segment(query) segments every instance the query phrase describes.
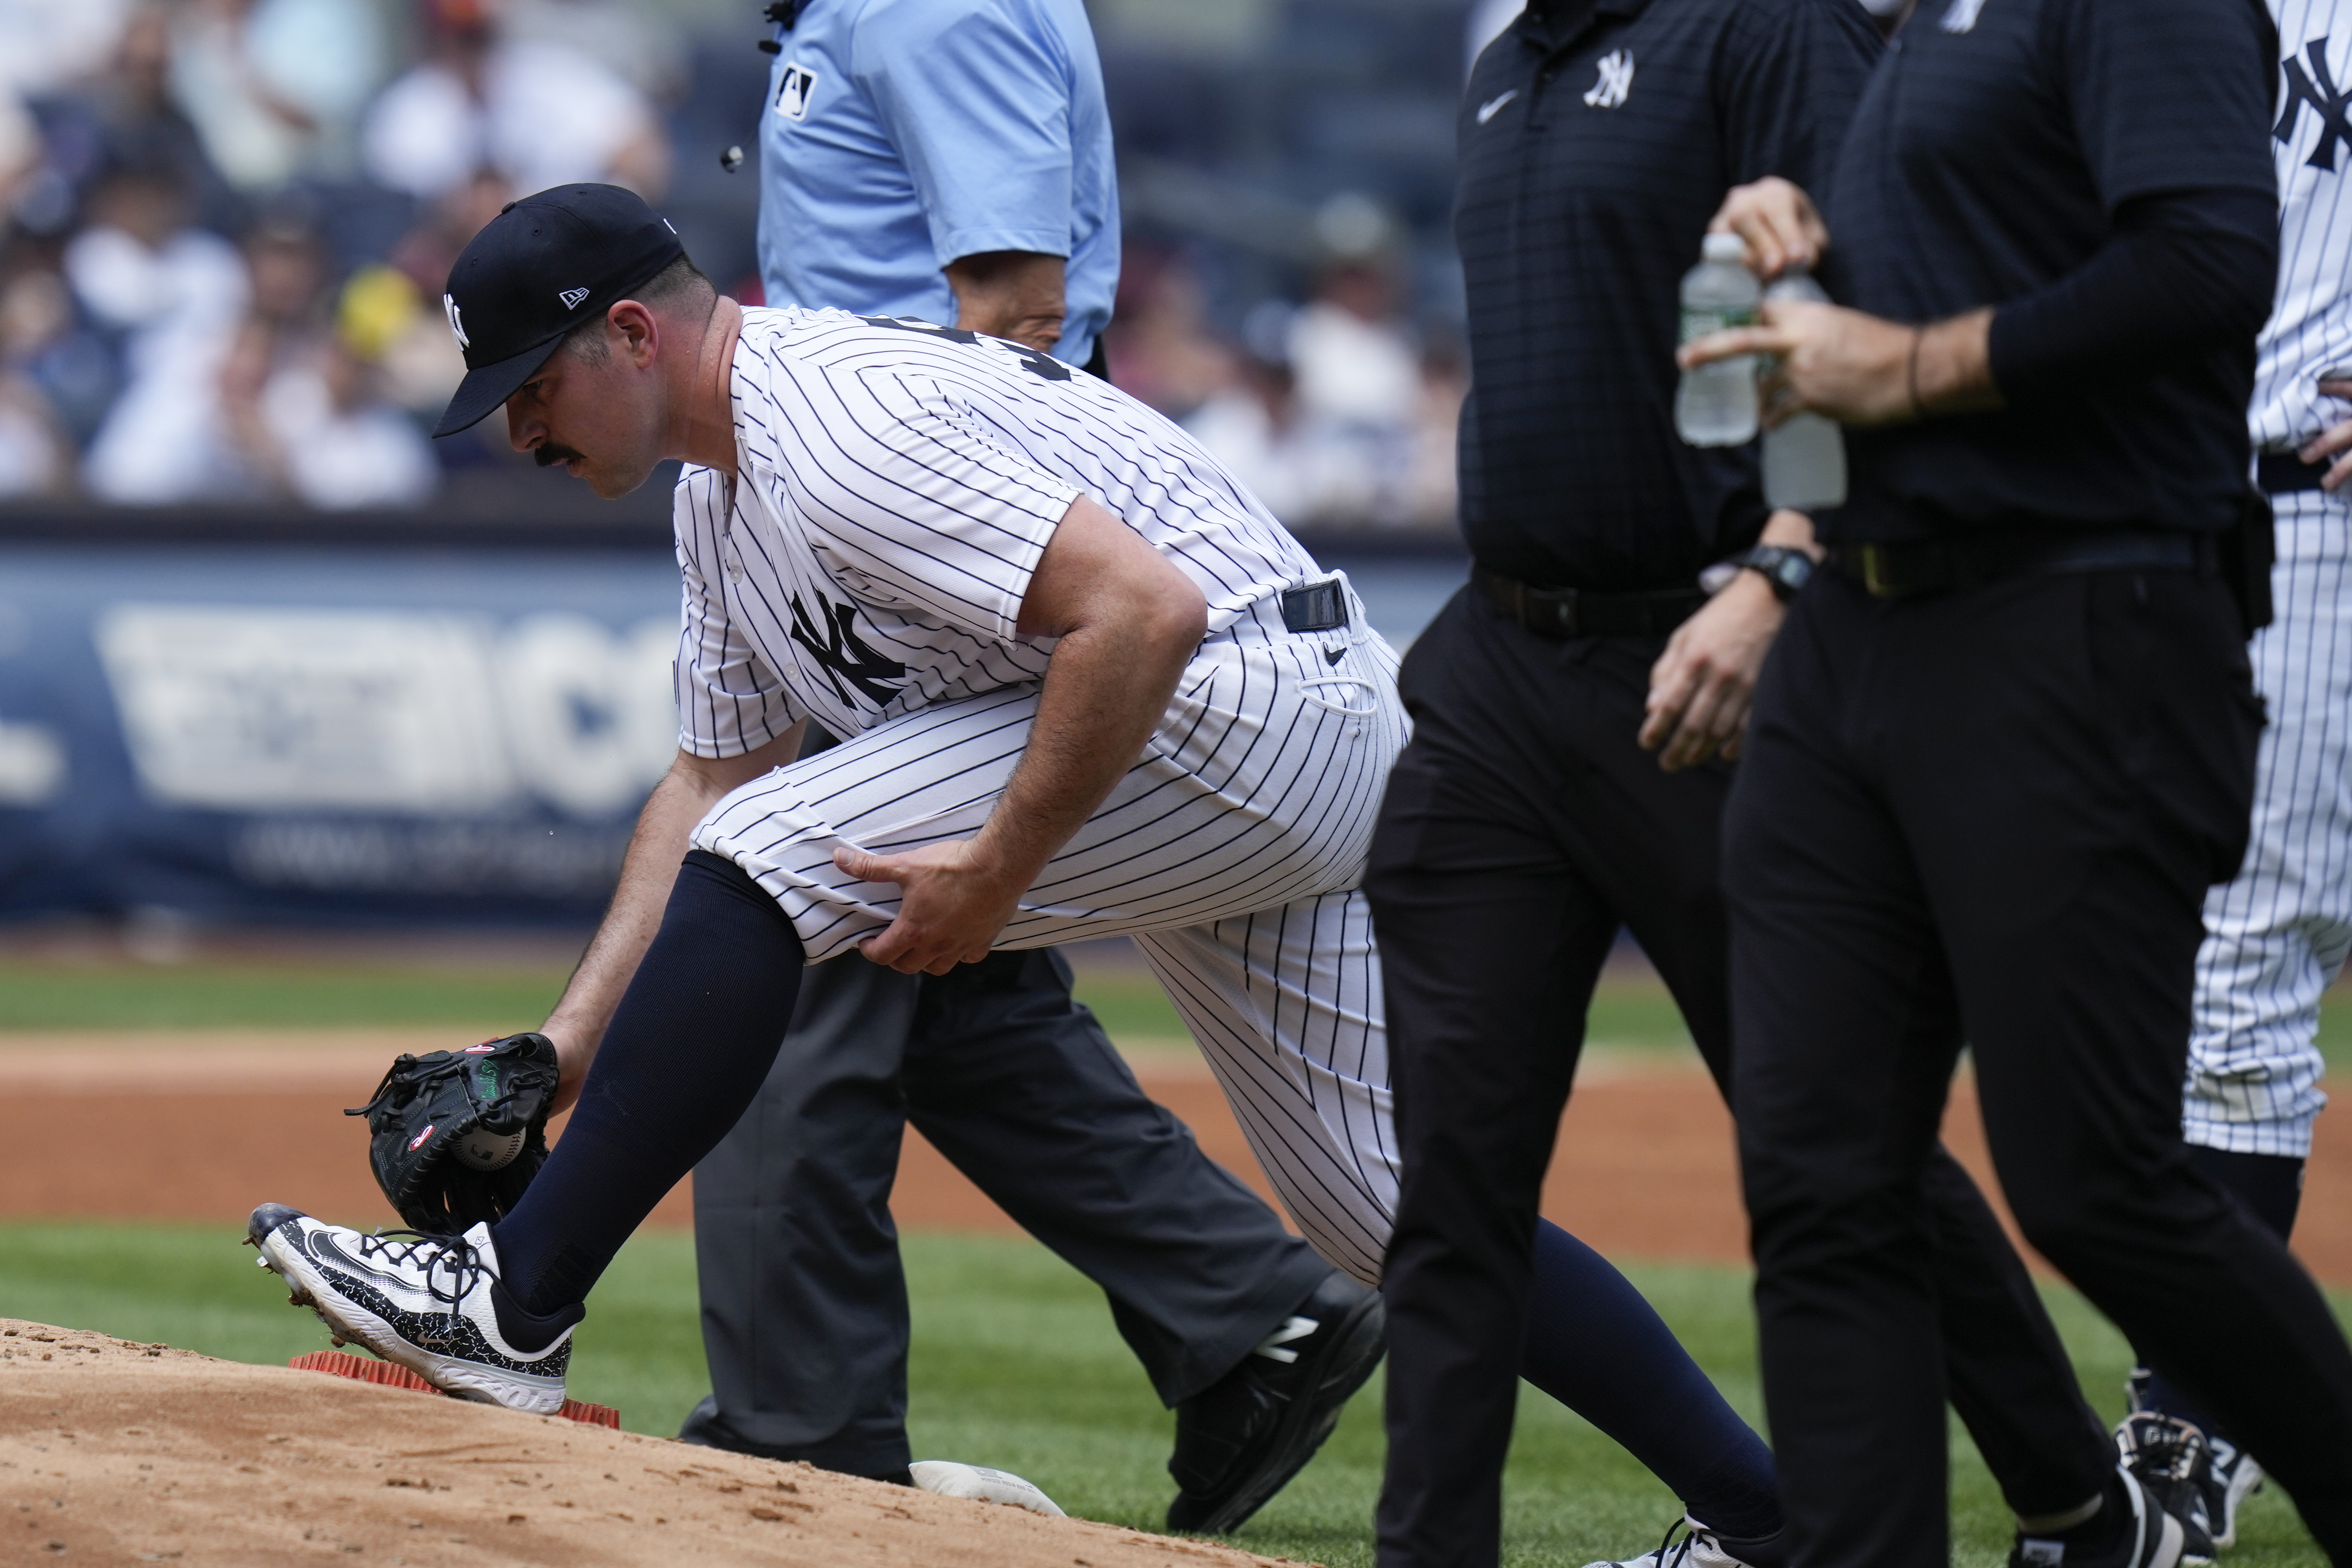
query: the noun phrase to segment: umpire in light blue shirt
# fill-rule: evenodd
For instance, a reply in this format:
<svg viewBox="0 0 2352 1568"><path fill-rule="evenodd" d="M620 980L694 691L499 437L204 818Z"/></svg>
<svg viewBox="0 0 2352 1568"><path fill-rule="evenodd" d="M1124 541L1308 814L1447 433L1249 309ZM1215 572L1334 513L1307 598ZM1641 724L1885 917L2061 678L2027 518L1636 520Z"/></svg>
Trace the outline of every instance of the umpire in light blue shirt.
<svg viewBox="0 0 2352 1568"><path fill-rule="evenodd" d="M1379 1298L1319 1259L1263 1202L1205 1157L1181 1122L1146 1097L1091 1014L1072 998L1067 963L1043 950L1000 952L941 976L903 974L853 956L809 969L791 1024L793 1044L734 1131L697 1169L694 1192L704 1335L714 1390L684 1424L686 1440L883 1479L911 1479L904 1423L908 1310L887 1205L904 1126L910 1123L1018 1222L1105 1289L1120 1331L1177 1420L1171 1528L1221 1533L1244 1521L1309 1459L1380 1355ZM771 10L778 47L762 112L761 265L769 301L919 319L1022 342L1098 374L1119 260L1113 163L1098 63L1079 0L783 0Z"/></svg>
<svg viewBox="0 0 2352 1568"><path fill-rule="evenodd" d="M914 318L1021 341L1102 374L1100 335L1109 318L1119 269L1119 226L1111 138L1097 56L1081 0L784 0L785 15L761 125L761 268L768 302Z"/></svg>

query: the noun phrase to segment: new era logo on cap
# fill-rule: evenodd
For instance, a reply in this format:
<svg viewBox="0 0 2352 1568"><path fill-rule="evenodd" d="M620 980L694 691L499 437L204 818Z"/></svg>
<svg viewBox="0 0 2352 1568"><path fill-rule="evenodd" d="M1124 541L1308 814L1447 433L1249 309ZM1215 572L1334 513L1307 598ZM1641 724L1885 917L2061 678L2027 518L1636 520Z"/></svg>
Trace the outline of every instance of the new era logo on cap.
<svg viewBox="0 0 2352 1568"><path fill-rule="evenodd" d="M577 184L551 188L509 205L467 246L449 275L444 305L469 370L435 433L442 437L467 428L497 409L539 370L567 332L641 288L685 254L676 232L638 196L615 185Z"/></svg>

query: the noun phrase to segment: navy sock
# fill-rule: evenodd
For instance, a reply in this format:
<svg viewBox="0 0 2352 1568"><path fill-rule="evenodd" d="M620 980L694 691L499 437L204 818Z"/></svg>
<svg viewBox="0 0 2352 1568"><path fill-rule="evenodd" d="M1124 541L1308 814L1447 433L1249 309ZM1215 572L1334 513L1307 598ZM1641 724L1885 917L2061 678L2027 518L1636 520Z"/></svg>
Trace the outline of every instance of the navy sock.
<svg viewBox="0 0 2352 1568"><path fill-rule="evenodd" d="M1639 1292L1604 1258L1555 1224L1538 1221L1534 1248L1534 1287L1523 1373L1524 1377L1617 1441L1677 1494L1692 1515L1729 1542L1764 1548L1780 1530L1782 1520L1773 1458L1761 1438L1735 1413ZM1759 1568L1775 1568L1779 1559L1761 1550L1756 1556L1738 1553Z"/></svg>
<svg viewBox="0 0 2352 1568"><path fill-rule="evenodd" d="M2204 1173L2235 1196L2243 1206L2284 1241L2289 1237L2299 1209L2305 1163L2302 1158L2226 1152L2192 1144L2192 1155ZM2143 1398L2144 1407L2191 1422L2210 1435L2215 1435L2213 1424L2195 1402L2159 1373L2149 1378Z"/></svg>
<svg viewBox="0 0 2352 1568"><path fill-rule="evenodd" d="M730 861L698 850L686 857L656 935L619 1005L564 1132L513 1211L492 1229L507 1290L530 1314L551 1315L582 1301L620 1247L657 1204L731 1129L766 1079L791 1019L805 958L796 933L772 899Z"/></svg>

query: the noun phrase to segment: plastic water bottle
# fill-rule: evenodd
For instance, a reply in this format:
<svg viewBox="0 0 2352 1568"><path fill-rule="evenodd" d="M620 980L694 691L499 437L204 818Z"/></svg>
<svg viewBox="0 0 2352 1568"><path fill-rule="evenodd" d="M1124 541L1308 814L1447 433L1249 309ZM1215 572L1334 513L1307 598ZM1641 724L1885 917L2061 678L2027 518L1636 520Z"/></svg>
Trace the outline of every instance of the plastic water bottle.
<svg viewBox="0 0 2352 1568"><path fill-rule="evenodd" d="M1842 432L1836 423L1819 414L1805 411L1764 432L1762 446L1762 484L1767 505L1809 512L1844 504L1847 495L1847 476ZM1802 266L1791 266L1763 292L1765 300L1828 302L1828 295Z"/></svg>
<svg viewBox="0 0 2352 1568"><path fill-rule="evenodd" d="M1756 356L1743 355L1683 372L1675 401L1676 431L1686 443L1697 447L1741 446L1754 437L1759 428ZM1681 342L1686 343L1717 331L1753 324L1758 319L1759 286L1744 263L1744 244L1736 235L1708 234L1704 240L1702 262L1682 279L1680 297Z"/></svg>

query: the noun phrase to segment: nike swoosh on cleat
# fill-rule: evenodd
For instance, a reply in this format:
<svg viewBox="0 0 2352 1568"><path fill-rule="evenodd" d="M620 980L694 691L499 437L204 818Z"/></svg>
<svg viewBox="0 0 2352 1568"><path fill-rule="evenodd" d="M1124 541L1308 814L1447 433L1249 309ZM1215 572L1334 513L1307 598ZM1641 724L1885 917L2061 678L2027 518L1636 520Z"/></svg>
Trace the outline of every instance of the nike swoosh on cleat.
<svg viewBox="0 0 2352 1568"><path fill-rule="evenodd" d="M1503 107L1518 95L1519 89L1513 89L1480 105L1475 113L1476 122L1482 126L1489 121Z"/></svg>
<svg viewBox="0 0 2352 1568"><path fill-rule="evenodd" d="M304 1238L307 1252L315 1262L329 1262L362 1278L373 1279L397 1289L413 1289L407 1282L392 1274L352 1258L340 1247L329 1234L315 1231Z"/></svg>

